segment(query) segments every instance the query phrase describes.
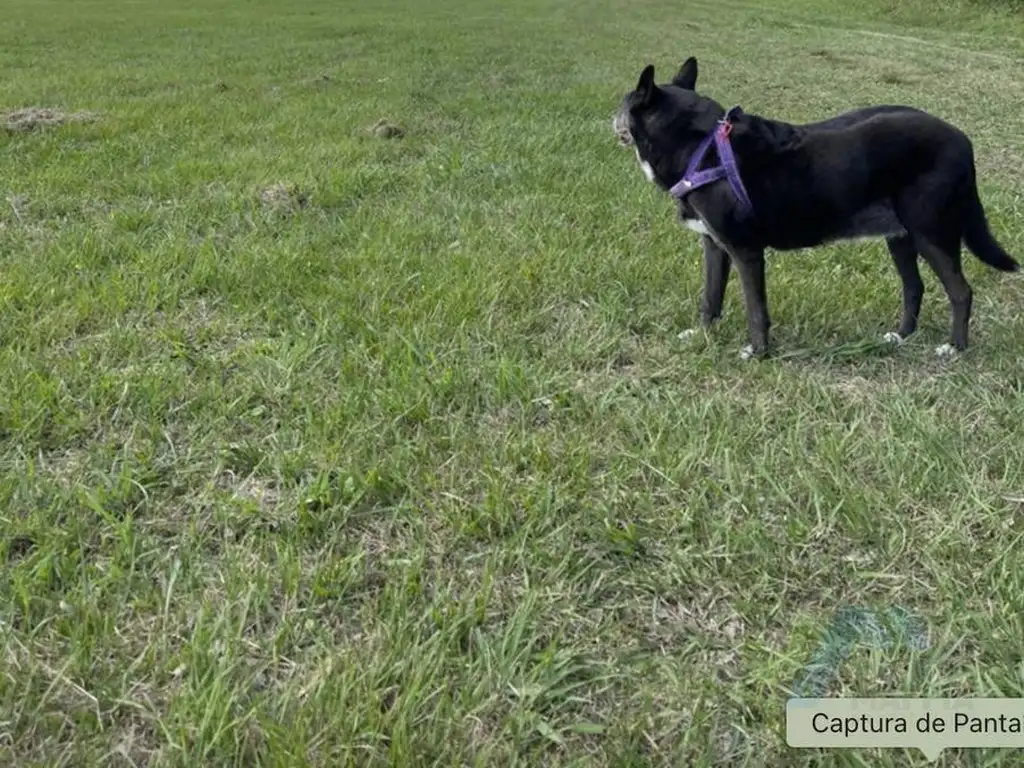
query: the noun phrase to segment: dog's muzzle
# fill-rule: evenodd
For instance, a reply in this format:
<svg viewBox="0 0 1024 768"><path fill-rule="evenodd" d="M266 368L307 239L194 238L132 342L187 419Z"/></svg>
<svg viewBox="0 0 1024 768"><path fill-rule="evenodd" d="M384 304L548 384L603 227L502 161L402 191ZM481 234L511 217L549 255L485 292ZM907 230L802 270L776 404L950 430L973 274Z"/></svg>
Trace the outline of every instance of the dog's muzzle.
<svg viewBox="0 0 1024 768"><path fill-rule="evenodd" d="M613 130L617 136L620 145L625 146L629 146L633 144L633 140L628 123L628 118L620 113L615 115L612 121L613 125Z"/></svg>

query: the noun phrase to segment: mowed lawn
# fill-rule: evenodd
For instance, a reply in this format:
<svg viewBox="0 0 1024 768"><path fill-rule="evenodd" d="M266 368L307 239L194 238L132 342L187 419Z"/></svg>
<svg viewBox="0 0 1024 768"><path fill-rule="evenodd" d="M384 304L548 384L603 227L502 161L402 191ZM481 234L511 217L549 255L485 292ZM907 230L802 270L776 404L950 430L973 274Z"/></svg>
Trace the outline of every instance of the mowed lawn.
<svg viewBox="0 0 1024 768"><path fill-rule="evenodd" d="M929 271L920 333L898 351L874 344L899 318L899 280L881 243L856 243L769 257L768 287L777 357L759 364L738 359L747 331L735 280L721 328L690 343L676 337L695 322L701 282L699 245L610 132L610 115L648 61L667 80L688 54L700 59L700 88L726 105L798 122L875 102L911 103L955 122L974 138L983 199L997 238L1024 259L1024 22L1017 16L915 6L894 12L829 2L386 0L380 4L322 0L6 0L0 19L0 111L48 106L79 119L0 135L0 761L10 766L675 765L919 765L919 751L796 751L785 746L784 703L838 609L907 610L928 628L928 649L855 647L825 692L845 696L1024 696L1024 281L963 257L976 296L970 352L955 360L934 357L950 328L947 299ZM1018 752L950 750L938 765L1016 765ZM401 136L371 130L382 119L401 127Z"/></svg>

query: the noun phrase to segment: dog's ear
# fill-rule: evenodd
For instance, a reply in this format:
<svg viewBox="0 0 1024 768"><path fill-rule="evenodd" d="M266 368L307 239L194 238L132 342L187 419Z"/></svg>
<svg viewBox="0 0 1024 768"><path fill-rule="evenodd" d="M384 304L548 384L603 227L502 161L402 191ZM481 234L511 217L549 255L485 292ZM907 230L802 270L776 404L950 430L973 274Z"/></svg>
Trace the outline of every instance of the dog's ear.
<svg viewBox="0 0 1024 768"><path fill-rule="evenodd" d="M698 66L696 58L691 56L684 63L672 81L674 85L687 90L694 90L698 74Z"/></svg>
<svg viewBox="0 0 1024 768"><path fill-rule="evenodd" d="M655 74L655 67L649 63L642 72L639 79L635 91L639 94L642 105L648 103L654 94L656 87L654 80Z"/></svg>

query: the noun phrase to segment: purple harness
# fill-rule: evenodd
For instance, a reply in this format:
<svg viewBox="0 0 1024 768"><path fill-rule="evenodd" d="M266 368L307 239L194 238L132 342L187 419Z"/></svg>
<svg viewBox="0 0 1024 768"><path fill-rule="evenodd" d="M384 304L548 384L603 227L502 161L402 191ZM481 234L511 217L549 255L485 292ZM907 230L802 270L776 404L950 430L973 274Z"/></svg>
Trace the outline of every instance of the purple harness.
<svg viewBox="0 0 1024 768"><path fill-rule="evenodd" d="M706 136L692 156L686 171L681 180L669 189L669 193L681 200L694 190L722 179L727 179L732 190L747 214L754 210L741 179L729 138L732 130L732 114L740 108L734 106L720 120L717 127ZM721 165L703 170L699 169L713 142Z"/></svg>

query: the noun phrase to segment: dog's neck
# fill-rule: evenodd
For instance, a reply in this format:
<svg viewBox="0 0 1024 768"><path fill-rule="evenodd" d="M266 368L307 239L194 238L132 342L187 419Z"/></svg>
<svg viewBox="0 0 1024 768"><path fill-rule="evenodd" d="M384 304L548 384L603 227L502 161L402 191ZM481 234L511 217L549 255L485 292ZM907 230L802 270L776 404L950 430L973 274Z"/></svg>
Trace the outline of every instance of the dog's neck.
<svg viewBox="0 0 1024 768"><path fill-rule="evenodd" d="M753 114L741 112L732 120L733 126L730 139L739 169L747 174L755 172L760 165L780 151L785 151L799 135L799 128L788 123L772 120ZM686 137L674 151L667 153L654 153L641 163L650 179L667 191L682 178L693 156L709 132L714 130L727 111L719 106L718 114L710 113L698 130L691 128L687 131ZM705 164L709 166L720 161L713 146L707 153Z"/></svg>
<svg viewBox="0 0 1024 768"><path fill-rule="evenodd" d="M709 133L717 127L719 121L727 111L716 103L716 109L703 115L699 124L688 123L672 140L673 147L670 151L660 152L656 146L652 146L650 151L646 153L646 159L641 159L641 165L648 178L666 191L679 181L685 172L693 156ZM712 162L717 157L713 147L707 156L707 162Z"/></svg>
<svg viewBox="0 0 1024 768"><path fill-rule="evenodd" d="M754 114L745 114L742 119L738 120L732 133L733 145L737 153L743 152L749 165L781 151L787 151L799 135L799 129L794 125L781 121L768 119Z"/></svg>

